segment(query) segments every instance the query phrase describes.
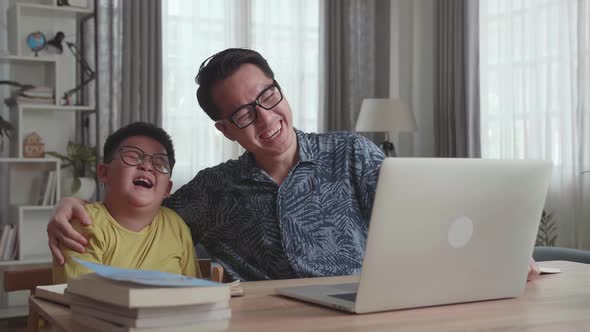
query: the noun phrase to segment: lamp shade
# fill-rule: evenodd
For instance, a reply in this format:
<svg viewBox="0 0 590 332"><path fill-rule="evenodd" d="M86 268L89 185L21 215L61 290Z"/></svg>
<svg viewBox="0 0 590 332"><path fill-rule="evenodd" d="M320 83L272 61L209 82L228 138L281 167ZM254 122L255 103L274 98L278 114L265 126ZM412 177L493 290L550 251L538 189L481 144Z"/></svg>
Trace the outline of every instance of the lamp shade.
<svg viewBox="0 0 590 332"><path fill-rule="evenodd" d="M417 128L416 121L413 113L406 102L401 99L364 99L362 103L358 119L356 125L355 131L360 132L414 132Z"/></svg>

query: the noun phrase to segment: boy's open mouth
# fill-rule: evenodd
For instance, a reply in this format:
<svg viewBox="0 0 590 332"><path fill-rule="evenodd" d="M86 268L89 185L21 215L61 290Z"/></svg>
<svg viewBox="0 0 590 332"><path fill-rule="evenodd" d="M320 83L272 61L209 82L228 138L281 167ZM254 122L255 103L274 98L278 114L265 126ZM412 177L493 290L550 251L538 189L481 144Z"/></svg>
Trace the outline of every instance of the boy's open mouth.
<svg viewBox="0 0 590 332"><path fill-rule="evenodd" d="M133 180L133 184L138 186L142 186L149 189L153 187L153 185L151 181L150 180L143 177L139 177Z"/></svg>

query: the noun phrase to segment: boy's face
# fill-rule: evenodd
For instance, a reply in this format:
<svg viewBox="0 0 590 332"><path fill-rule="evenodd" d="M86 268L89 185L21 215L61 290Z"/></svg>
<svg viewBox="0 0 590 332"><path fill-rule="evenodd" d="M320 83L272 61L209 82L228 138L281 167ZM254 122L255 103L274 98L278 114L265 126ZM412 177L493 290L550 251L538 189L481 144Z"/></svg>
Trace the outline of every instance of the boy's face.
<svg viewBox="0 0 590 332"><path fill-rule="evenodd" d="M106 200L123 204L128 204L135 207L151 207L160 206L163 199L169 194L172 187L172 182L170 179L170 174L163 174L155 169L153 163L161 165L162 157L161 155L154 160L152 159L154 154L166 154L166 151L162 144L152 138L144 136L133 136L122 141L119 147L130 147L116 150L112 161L107 164L101 163L98 167L98 174L100 181L106 185ZM135 166L131 166L124 162L122 158L122 153L126 153L126 158L135 157L141 155L141 151L146 154L152 155L152 157L142 156L143 162Z"/></svg>

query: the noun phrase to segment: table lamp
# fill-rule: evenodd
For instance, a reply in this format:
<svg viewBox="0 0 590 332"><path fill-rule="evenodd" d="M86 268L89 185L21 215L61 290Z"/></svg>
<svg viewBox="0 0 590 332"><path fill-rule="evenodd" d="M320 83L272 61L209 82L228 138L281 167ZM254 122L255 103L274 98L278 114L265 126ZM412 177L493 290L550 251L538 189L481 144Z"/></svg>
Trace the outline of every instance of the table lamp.
<svg viewBox="0 0 590 332"><path fill-rule="evenodd" d="M385 140L382 144L382 149L387 157L397 156L394 144L388 140L390 132L411 132L416 131L417 127L414 115L405 101L401 99L377 99L371 98L363 100L356 126L355 131L360 132L386 132Z"/></svg>
<svg viewBox="0 0 590 332"><path fill-rule="evenodd" d="M94 71L78 50L77 45L71 42L65 41L66 44L70 51L73 55L77 63L80 65L85 77L78 85L71 89L65 92L62 98L61 103L64 105L72 105L72 96L96 78L96 75ZM63 53L63 47L62 42L64 42L65 35L62 31L58 31L53 39L47 42L47 44L53 47L59 53Z"/></svg>

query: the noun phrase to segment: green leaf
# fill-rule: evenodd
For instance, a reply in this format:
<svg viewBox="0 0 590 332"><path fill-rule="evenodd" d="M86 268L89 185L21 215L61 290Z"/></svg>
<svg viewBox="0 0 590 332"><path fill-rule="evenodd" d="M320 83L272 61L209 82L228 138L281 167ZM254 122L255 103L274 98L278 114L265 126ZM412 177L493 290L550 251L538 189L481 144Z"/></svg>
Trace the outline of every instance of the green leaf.
<svg viewBox="0 0 590 332"><path fill-rule="evenodd" d="M89 146L75 143L70 141L67 146L67 156L53 151L47 153L51 156L58 158L62 161L62 168L71 167L73 168L74 177L84 177L91 176L95 177L96 159L96 147Z"/></svg>
<svg viewBox="0 0 590 332"><path fill-rule="evenodd" d="M539 229L537 234L536 245L550 246L554 246L557 238L557 221L553 219L555 213L543 210L540 222Z"/></svg>
<svg viewBox="0 0 590 332"><path fill-rule="evenodd" d="M80 178L76 177L75 177L72 182L71 188L71 192L72 194L77 192L79 191L81 186L81 182Z"/></svg>

